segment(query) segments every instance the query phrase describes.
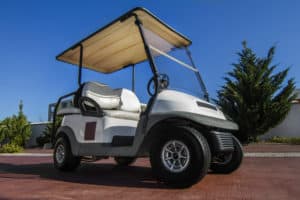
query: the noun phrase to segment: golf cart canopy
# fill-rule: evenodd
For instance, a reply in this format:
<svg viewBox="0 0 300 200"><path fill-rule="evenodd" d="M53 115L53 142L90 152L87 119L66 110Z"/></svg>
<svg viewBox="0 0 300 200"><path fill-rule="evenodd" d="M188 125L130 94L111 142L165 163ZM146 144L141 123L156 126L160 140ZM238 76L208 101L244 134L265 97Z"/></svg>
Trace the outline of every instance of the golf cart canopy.
<svg viewBox="0 0 300 200"><path fill-rule="evenodd" d="M82 67L97 71L104 73L111 73L127 66L139 63L148 59L145 50L144 43L136 23L136 18L138 18L144 28L156 34L171 44L176 47L186 47L192 44L190 40L167 25L147 10L142 8L135 8L89 36L74 45L56 57L58 60L77 65L80 65L80 58L82 55Z"/></svg>

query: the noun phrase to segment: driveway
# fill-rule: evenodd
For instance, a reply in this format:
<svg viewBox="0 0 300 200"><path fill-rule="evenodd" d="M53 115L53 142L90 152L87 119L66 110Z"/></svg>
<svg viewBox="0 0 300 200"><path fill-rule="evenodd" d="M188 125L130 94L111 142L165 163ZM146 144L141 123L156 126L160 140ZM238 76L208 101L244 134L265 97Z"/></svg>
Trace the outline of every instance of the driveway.
<svg viewBox="0 0 300 200"><path fill-rule="evenodd" d="M190 188L186 189L171 189L162 184L156 182L152 175L150 165L148 159L138 159L133 166L120 168L115 165L112 159L100 161L93 163L84 163L76 172L68 173L59 172L54 169L52 163L52 158L49 156L0 156L0 199L80 199L131 199L139 200L148 199L173 199L257 199L299 199L300 193L300 157L246 157L240 169L229 175L222 175L209 173L202 181Z"/></svg>

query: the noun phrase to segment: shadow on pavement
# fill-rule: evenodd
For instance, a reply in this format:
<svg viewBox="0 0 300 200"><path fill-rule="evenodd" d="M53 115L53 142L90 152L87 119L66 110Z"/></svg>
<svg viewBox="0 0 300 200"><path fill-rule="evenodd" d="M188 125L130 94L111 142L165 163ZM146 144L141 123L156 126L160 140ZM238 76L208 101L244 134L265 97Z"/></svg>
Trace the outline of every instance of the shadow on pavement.
<svg viewBox="0 0 300 200"><path fill-rule="evenodd" d="M61 172L55 169L52 163L32 164L21 164L17 165L5 163L0 163L0 178L31 179L29 178L35 179L39 177L45 179L57 180L62 181L75 183L88 184L111 186L133 187L138 188L166 188L166 186L157 182L155 178L152 175L151 168L138 166L119 167L115 165L111 164L83 163L76 171L72 172Z"/></svg>

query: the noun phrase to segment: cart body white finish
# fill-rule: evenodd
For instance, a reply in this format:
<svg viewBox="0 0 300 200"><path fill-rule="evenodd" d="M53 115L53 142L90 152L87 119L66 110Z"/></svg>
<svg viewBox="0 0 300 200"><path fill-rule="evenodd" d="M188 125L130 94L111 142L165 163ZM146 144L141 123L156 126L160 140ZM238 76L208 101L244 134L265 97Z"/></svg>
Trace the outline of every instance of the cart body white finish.
<svg viewBox="0 0 300 200"><path fill-rule="evenodd" d="M71 47L57 56L58 60L73 64L79 64L78 83L78 90L59 98L55 108L53 126L54 164L57 169L65 171L73 170L80 164L81 160L95 160L103 158L114 157L118 165L128 165L133 162L135 158L149 156L153 171L159 180L175 187L187 187L197 182L204 177L210 167L213 171L227 173L231 172L238 168L242 160L243 154L240 143L231 133L238 129L237 125L226 118L218 107L209 102L208 94L198 69L195 65L187 47L192 43L189 39L168 26L150 12L142 8L135 8ZM96 82L81 83L82 67L96 71L109 74L127 67L132 67L132 91L125 88L118 88L114 89L105 84ZM146 88L150 98L148 104L142 104L134 93L135 81L135 65L147 60L153 75L149 80ZM73 97L73 108L59 109L61 99ZM56 131L55 126L57 114L63 116L61 125Z"/></svg>

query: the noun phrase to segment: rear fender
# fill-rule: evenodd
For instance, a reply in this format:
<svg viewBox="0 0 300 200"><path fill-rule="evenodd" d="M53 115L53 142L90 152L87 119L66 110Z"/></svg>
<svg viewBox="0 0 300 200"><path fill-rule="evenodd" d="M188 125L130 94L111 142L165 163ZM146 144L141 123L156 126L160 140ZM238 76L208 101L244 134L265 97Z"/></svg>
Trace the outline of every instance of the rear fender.
<svg viewBox="0 0 300 200"><path fill-rule="evenodd" d="M59 127L56 133L55 137L55 141L60 137L66 137L68 140L70 144L71 150L73 155L78 155L79 153L79 146L80 146L75 137L75 135L73 131L70 127L66 126L63 126Z"/></svg>

